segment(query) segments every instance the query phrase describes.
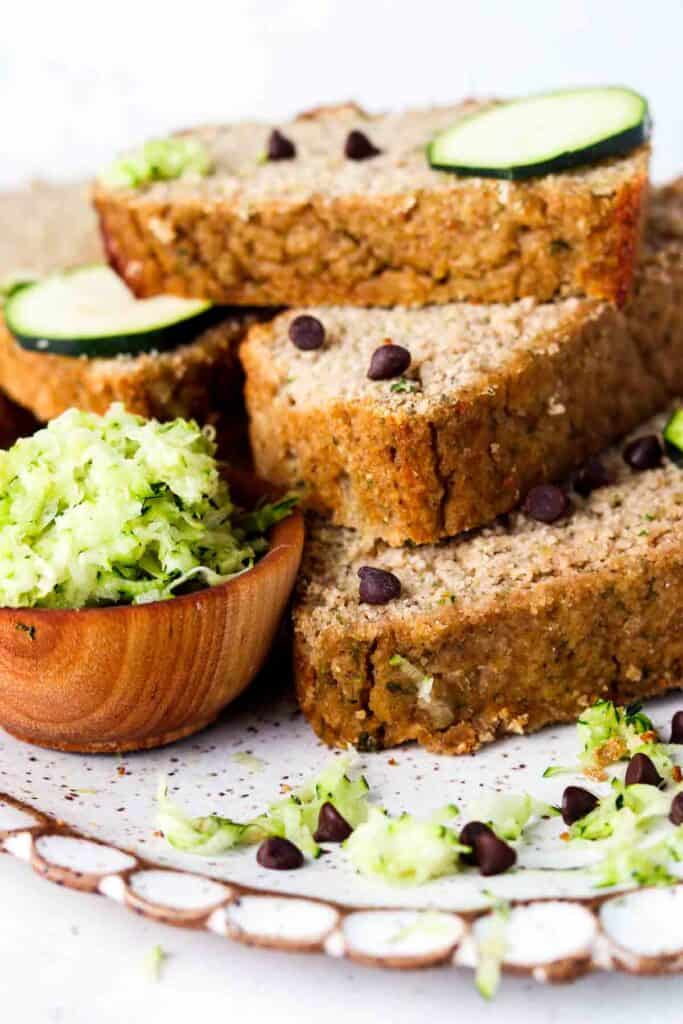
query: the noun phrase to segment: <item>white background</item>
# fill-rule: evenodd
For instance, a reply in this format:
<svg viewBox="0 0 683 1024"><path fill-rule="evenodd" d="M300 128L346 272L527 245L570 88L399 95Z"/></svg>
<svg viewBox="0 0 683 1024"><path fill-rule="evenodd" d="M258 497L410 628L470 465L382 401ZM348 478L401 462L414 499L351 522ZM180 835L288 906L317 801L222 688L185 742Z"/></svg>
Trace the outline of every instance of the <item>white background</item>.
<svg viewBox="0 0 683 1024"><path fill-rule="evenodd" d="M655 174L659 179L683 171L683 105L681 101L683 46L683 0L389 0L164 0L52 0L38 3L7 0L0 6L0 109L2 113L2 153L0 187L33 175L70 177L90 174L126 144L194 122L250 117L277 119L314 104L354 97L371 109L445 102L466 95L507 95L566 84L626 82L649 95L657 124Z"/></svg>
<svg viewBox="0 0 683 1024"><path fill-rule="evenodd" d="M371 109L445 102L466 94L506 95L572 83L626 82L649 95L656 121L655 176L659 181L683 171L683 0L495 0L385 2L381 0L224 0L108 1L30 3L4 0L0 25L1 188L35 177L72 178L90 175L120 148L148 136L197 121L217 121L247 116L276 121L305 106L354 97ZM323 960L244 949L210 936L181 932L143 921L102 900L59 890L34 877L26 867L4 857L0 861L0 1015L12 1022L202 1022L206 1020L351 1022L495 1021L556 1024L590 1020L665 1024L682 1019L680 979L591 978L567 989L544 990L529 981L508 980L493 1007L482 1004L464 975L432 971L398 976ZM146 980L142 961L157 941L172 955L158 985Z"/></svg>

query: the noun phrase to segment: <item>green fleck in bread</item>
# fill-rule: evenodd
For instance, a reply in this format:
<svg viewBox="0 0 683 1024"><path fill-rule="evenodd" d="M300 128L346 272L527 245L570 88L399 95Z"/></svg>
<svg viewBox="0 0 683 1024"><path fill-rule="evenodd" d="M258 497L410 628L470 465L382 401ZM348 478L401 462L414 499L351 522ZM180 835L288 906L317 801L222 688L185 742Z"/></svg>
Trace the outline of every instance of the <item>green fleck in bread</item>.
<svg viewBox="0 0 683 1024"><path fill-rule="evenodd" d="M255 464L260 475L286 486L305 486L308 506L331 516L335 523L359 530L368 541L379 537L390 544L427 543L485 523L513 507L533 484L558 478L683 391L683 180L655 193L635 291L624 312L607 303L571 298L541 305L527 298L510 305L451 304L416 310L397 309L311 308L284 313L269 324L254 326L240 354L247 374L246 394ZM399 379L371 380L367 375L373 352L388 340L410 351L411 365ZM315 351L300 351L288 337L292 321L303 312L314 315L325 326L325 343Z"/></svg>
<svg viewBox="0 0 683 1024"><path fill-rule="evenodd" d="M471 102L452 107L370 117L353 104L317 110L278 127L297 152L293 159L264 160L272 125L253 123L198 128L184 135L203 143L213 170L207 175L124 188L98 183L93 196L109 261L141 297L164 292L209 298L222 303L254 305L348 304L358 306L419 305L457 301L506 302L529 296L544 301L556 296L588 295L621 304L631 285L648 177L649 149L645 146L628 155L564 173L514 183L458 176L429 168L424 147L435 135L481 105ZM349 159L344 155L348 134L360 130L380 153L369 159Z"/></svg>
<svg viewBox="0 0 683 1024"><path fill-rule="evenodd" d="M380 543L364 551L355 532L316 522L309 537L294 611L296 684L301 705L313 728L328 743L372 750L414 740L437 752L465 754L505 733L528 733L550 723L573 719L598 697L625 703L680 686L683 676L683 470L667 458L659 468L636 472L625 465L619 445L602 456L612 482L584 499L573 493L573 514L550 526L516 512L504 523L435 546L390 548ZM389 571L401 580L401 597L379 607L360 603L358 569L365 564ZM666 414L642 426L634 437L661 431Z"/></svg>

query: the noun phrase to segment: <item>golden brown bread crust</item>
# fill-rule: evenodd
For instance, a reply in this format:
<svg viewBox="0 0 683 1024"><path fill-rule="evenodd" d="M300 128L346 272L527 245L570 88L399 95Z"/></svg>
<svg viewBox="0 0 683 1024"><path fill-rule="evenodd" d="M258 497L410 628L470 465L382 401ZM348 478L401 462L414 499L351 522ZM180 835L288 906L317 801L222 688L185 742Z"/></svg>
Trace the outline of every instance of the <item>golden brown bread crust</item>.
<svg viewBox="0 0 683 1024"><path fill-rule="evenodd" d="M588 295L622 305L631 285L647 190L649 149L644 146L625 161L623 173L604 187L587 184L579 174L550 176L526 182L504 182L471 178L466 184L438 171L412 189L316 191L315 186L247 200L240 198L241 174L229 178L227 190L165 192L94 187L93 198L108 259L138 296L167 292L241 305L306 305L411 306L455 301L508 302L530 295L543 302L559 295ZM376 132L377 120L350 103L308 112L293 125L340 117L346 128L357 122Z"/></svg>
<svg viewBox="0 0 683 1024"><path fill-rule="evenodd" d="M38 419L46 421L73 407L98 413L104 412L112 402L122 402L128 410L141 416L168 419L178 416L197 419L201 423L210 422L218 411L241 412L243 405L241 393L243 377L236 351L248 325L254 319L247 316L233 316L202 332L196 341L166 352L121 358L93 359L61 356L22 349L0 321L0 386L18 403L30 409Z"/></svg>
<svg viewBox="0 0 683 1024"><path fill-rule="evenodd" d="M533 484L563 476L585 458L650 415L671 396L683 392L683 232L676 238L677 217L683 220L683 180L654 195L652 219L633 296L625 314L607 303L583 302L547 334L474 387L453 387L422 405L381 395L376 401L342 390L335 400L322 393L313 400L294 402L273 357L275 337L284 334L291 315L252 328L240 355L247 374L246 397L255 464L260 476L287 487L306 484L307 506L332 517L333 521L392 544L427 543L485 523L513 507ZM364 378L365 363L349 371ZM399 334L391 340L410 347L410 342ZM307 369L314 375L315 361Z"/></svg>
<svg viewBox="0 0 683 1024"><path fill-rule="evenodd" d="M572 195L569 202L528 191L510 217L498 216L497 188L488 181L480 187L476 203L455 205L446 194L372 197L352 196L330 200L314 197L306 203L266 204L247 219L226 203L205 208L200 201L173 205L140 199L130 204L125 194L97 189L94 195L105 251L112 266L140 298L163 293L202 297L224 304L261 306L302 305L414 306L455 301L510 302L529 295L545 302L557 295L584 294L623 305L631 284L647 181L645 174L624 184L614 196ZM464 251L477 254L467 270L456 271ZM551 247L555 238L567 240L567 248Z"/></svg>

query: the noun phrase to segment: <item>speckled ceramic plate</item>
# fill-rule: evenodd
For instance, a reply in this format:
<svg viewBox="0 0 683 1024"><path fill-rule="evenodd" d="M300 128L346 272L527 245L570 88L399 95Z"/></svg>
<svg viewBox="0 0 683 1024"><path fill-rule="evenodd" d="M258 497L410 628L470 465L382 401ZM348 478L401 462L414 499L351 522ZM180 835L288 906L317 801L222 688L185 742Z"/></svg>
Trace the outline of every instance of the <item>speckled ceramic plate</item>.
<svg viewBox="0 0 683 1024"><path fill-rule="evenodd" d="M558 842L561 819L540 822L530 843L525 843L515 871L483 880L474 869L418 888L397 888L357 876L338 847L296 872L270 872L258 866L253 847L209 859L173 851L155 830L155 795L160 775L167 775L172 799L193 814L219 813L242 820L259 812L288 786L294 787L318 773L330 754L315 738L288 694L272 694L263 682L226 719L199 736L161 750L119 757L58 754L34 748L0 733L0 847L52 881L114 899L143 914L185 927L202 928L249 944L315 951L395 968L442 964L474 966L478 945L493 925L492 902L503 898L513 906L506 926L504 970L530 973L541 980L565 980L595 968L657 973L683 968L683 886L624 892L596 890L583 868L596 854L589 848ZM542 779L543 769L550 763L573 763L577 757L575 728L563 727L498 743L469 758L447 758L412 748L358 757L372 788L390 811L407 810L423 815L451 800L465 807L479 792L498 789L524 790L556 804L569 778ZM647 710L664 732L681 700L676 696L651 704Z"/></svg>

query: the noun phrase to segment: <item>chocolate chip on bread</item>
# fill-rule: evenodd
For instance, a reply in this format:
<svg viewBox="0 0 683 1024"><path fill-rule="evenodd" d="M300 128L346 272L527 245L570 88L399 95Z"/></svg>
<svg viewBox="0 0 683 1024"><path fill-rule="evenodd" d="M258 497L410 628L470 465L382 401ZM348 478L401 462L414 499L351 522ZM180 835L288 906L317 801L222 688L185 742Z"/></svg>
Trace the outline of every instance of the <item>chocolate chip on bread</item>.
<svg viewBox="0 0 683 1024"><path fill-rule="evenodd" d="M348 304L358 306L419 305L457 301L508 302L527 296L543 302L557 296L588 295L621 304L631 285L648 177L649 147L582 168L517 182L461 177L429 166L426 144L464 115L482 107L471 101L458 106L371 117L352 104L315 111L288 124L241 123L229 126L198 128L179 137L204 154L199 173L172 181L98 182L93 195L109 260L139 296L168 293L209 298L221 303L255 305Z"/></svg>
<svg viewBox="0 0 683 1024"><path fill-rule="evenodd" d="M336 522L393 545L431 542L486 523L513 507L534 485L557 480L683 390L683 180L655 193L633 297L623 312L602 301L569 298L541 305L528 298L509 305L450 304L417 310L334 307L285 312L269 324L254 326L241 350L255 464L260 475L286 486L304 486L308 505ZM292 341L292 325L311 320L319 325L317 348L304 351Z"/></svg>
<svg viewBox="0 0 683 1024"><path fill-rule="evenodd" d="M583 496L571 489L571 513L547 525L518 510L504 522L438 545L392 548L379 542L368 553L356 532L317 521L312 524L294 611L296 685L302 708L317 733L328 743L370 750L414 740L437 752L465 754L505 733L528 733L548 723L571 720L599 697L624 704L680 686L683 669L683 469L667 456L656 469L635 470L625 460L623 443L606 452L601 459L611 482ZM397 578L401 591L388 603L375 605L359 600L358 569L368 564ZM645 424L628 440L660 433L669 412Z"/></svg>

